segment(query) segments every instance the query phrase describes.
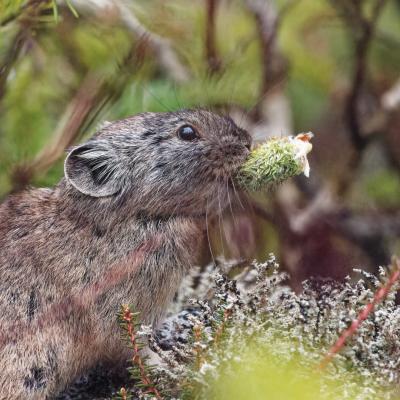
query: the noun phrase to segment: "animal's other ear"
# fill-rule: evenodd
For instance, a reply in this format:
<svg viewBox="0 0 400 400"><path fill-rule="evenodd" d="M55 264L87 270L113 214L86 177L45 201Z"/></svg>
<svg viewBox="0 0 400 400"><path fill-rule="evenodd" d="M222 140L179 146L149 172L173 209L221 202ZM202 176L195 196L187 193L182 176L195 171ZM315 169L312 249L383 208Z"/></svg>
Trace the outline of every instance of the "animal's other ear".
<svg viewBox="0 0 400 400"><path fill-rule="evenodd" d="M117 178L118 172L118 163L112 149L95 142L91 142L74 148L68 155L64 164L64 173L67 181L75 187L79 191L84 194L94 197L104 197L116 194L121 188L121 180Z"/></svg>

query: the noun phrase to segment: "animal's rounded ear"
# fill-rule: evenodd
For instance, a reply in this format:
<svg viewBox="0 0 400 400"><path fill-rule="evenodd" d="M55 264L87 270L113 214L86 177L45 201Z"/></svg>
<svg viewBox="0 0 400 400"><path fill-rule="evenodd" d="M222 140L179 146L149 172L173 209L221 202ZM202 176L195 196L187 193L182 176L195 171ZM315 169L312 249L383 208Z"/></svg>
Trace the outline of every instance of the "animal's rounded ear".
<svg viewBox="0 0 400 400"><path fill-rule="evenodd" d="M94 197L101 197L112 196L120 191L120 181L117 177L118 171L118 164L116 159L113 155L113 151L95 142L90 142L75 148L68 154L64 164L64 173L67 181L79 191L84 194Z"/></svg>

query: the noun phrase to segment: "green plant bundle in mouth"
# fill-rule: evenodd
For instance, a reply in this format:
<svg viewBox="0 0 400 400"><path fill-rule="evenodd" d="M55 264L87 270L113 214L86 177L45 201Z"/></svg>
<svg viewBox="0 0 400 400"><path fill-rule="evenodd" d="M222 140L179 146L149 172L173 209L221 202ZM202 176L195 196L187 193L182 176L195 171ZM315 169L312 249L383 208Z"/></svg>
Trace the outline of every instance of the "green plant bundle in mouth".
<svg viewBox="0 0 400 400"><path fill-rule="evenodd" d="M312 147L310 140L313 136L312 132L300 134L294 137L272 138L265 143L255 148L241 167L236 177L236 180L240 187L249 191L257 191L275 186L289 178L304 173L308 178L310 169L307 158L307 154L311 151Z"/></svg>

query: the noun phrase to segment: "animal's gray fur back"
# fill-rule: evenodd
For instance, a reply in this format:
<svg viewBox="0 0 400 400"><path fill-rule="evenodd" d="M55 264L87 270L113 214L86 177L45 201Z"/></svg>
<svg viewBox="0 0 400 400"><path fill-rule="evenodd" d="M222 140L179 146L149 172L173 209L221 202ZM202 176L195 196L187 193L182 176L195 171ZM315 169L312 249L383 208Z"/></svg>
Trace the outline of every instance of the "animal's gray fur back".
<svg viewBox="0 0 400 400"><path fill-rule="evenodd" d="M158 324L188 268L195 262L197 249L205 229L205 216L223 210L229 198L231 176L246 156L250 142L249 136L229 119L203 110L188 110L172 113L145 113L107 125L86 143L72 150L65 161L65 178L53 189L33 189L9 197L0 207L0 324L0 398L46 399L52 397L77 375L100 362L116 364L125 360L128 355L120 336L116 316L121 304L132 304L146 323ZM177 133L183 125L191 125L199 136L191 140L182 140Z"/></svg>

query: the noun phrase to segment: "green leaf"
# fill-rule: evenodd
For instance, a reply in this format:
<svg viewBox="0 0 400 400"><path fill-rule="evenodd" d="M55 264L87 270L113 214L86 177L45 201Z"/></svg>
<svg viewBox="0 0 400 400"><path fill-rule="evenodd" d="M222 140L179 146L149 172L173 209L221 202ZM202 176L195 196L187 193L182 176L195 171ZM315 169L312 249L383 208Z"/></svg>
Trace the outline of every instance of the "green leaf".
<svg viewBox="0 0 400 400"><path fill-rule="evenodd" d="M52 4L54 19L54 20L57 24L59 20L58 7L56 3L56 0L52 0Z"/></svg>
<svg viewBox="0 0 400 400"><path fill-rule="evenodd" d="M79 18L79 15L77 11L74 7L70 1L71 0L66 0L67 5L71 12L75 17L75 18Z"/></svg>

